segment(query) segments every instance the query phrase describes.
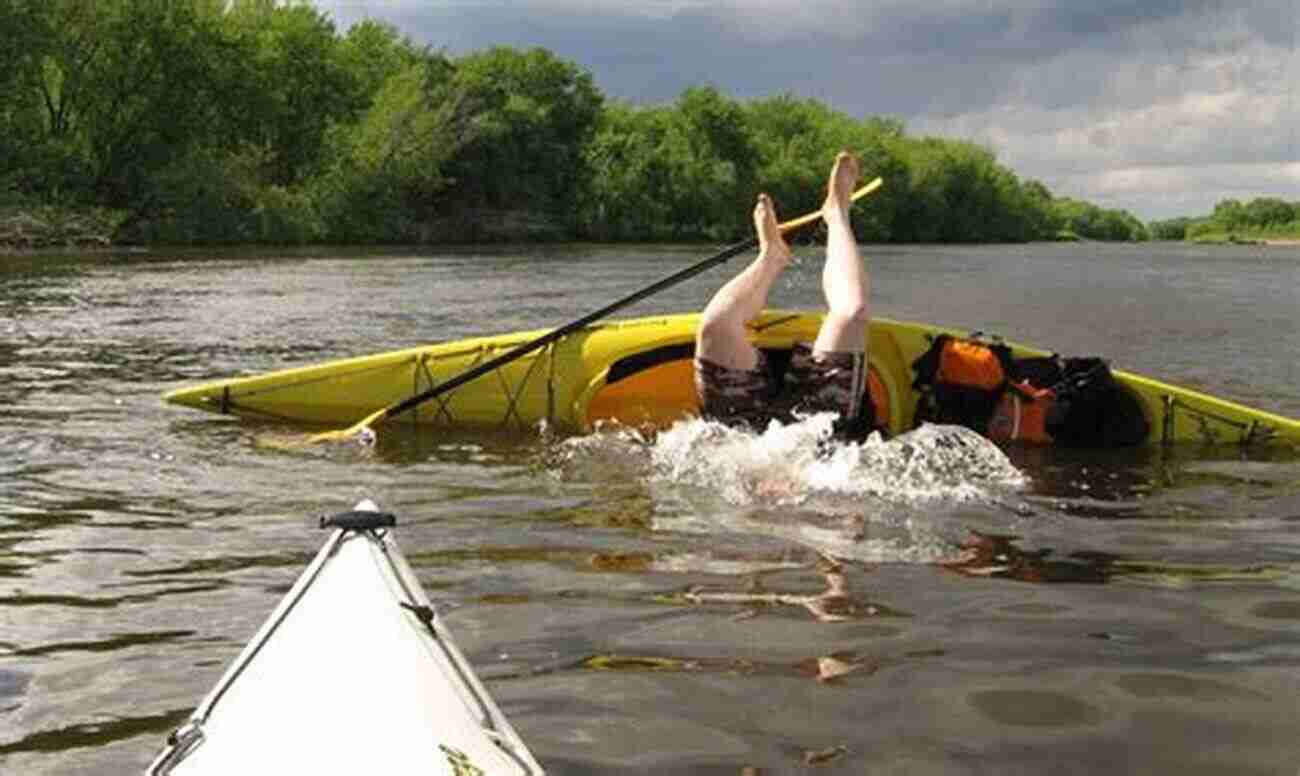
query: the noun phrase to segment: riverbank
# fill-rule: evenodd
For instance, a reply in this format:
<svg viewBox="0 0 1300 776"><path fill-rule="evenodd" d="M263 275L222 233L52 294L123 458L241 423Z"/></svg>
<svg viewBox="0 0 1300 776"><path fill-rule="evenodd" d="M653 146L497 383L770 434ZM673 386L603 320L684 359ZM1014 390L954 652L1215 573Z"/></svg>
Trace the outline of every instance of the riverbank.
<svg viewBox="0 0 1300 776"><path fill-rule="evenodd" d="M71 209L46 206L31 208L0 208L0 252L15 252L59 248L85 249L111 247L114 243L114 236L122 219L121 214L102 209Z"/></svg>
<svg viewBox="0 0 1300 776"><path fill-rule="evenodd" d="M1268 231L1253 232L1247 231L1236 230L1232 231L1218 231L1198 233L1187 238L1188 242L1207 245L1246 245L1276 247L1291 247L1300 246L1300 235L1288 230L1284 232Z"/></svg>
<svg viewBox="0 0 1300 776"><path fill-rule="evenodd" d="M123 230L128 217L124 212L98 208L68 208L51 206L21 207L0 207L0 254L65 249L115 249L124 245L160 247L182 245L337 245L329 241L318 242L308 239L283 241L233 238L229 240L151 240L148 236L160 230L140 221ZM417 230L413 241L400 243L375 242L362 244L375 247L394 244L442 244L440 238L453 235L457 238L446 243L496 244L530 242L561 242L565 239L558 227L537 214L528 212L477 209L458 216L431 222ZM1188 238L1183 242L1207 245L1240 245L1274 247L1300 247L1300 234L1247 234L1236 231L1203 233ZM1094 242L1068 230L1061 230L1043 242Z"/></svg>
<svg viewBox="0 0 1300 776"><path fill-rule="evenodd" d="M1228 236L1219 238L1197 238L1186 241L1200 245L1226 245L1272 247L1295 247L1300 246L1300 239L1292 238L1257 238Z"/></svg>

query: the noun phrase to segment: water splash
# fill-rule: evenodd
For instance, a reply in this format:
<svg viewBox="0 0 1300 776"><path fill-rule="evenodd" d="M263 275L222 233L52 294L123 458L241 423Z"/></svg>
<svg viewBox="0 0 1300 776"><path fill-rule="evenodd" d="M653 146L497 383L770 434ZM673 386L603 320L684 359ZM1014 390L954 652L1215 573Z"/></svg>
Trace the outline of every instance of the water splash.
<svg viewBox="0 0 1300 776"><path fill-rule="evenodd" d="M786 426L775 421L759 435L703 420L684 421L661 433L651 449L653 475L657 480L707 488L734 505L812 505L856 504L867 498L895 504L916 505L934 501L957 502L988 499L993 493L1022 488L1027 480L995 445L971 430L955 426L929 425L887 441L875 434L860 444L831 442L832 414L817 414Z"/></svg>
<svg viewBox="0 0 1300 776"><path fill-rule="evenodd" d="M875 435L861 443L832 442L832 414L817 414L786 425L775 421L760 434L701 419L682 421L652 437L621 427L608 427L590 435L564 440L548 449L546 467L565 482L633 481L649 489L655 505L654 527L658 530L774 538L836 557L872 562L932 562L953 558L965 533L965 524L945 519L945 513L962 504L992 504L1028 482L998 447L976 433L960 427L930 425L887 441Z"/></svg>

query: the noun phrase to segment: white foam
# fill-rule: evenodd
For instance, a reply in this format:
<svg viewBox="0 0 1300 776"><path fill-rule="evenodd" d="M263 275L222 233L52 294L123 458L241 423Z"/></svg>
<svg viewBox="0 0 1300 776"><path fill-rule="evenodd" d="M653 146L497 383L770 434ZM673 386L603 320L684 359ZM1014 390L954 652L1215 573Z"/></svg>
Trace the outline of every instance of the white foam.
<svg viewBox="0 0 1300 776"><path fill-rule="evenodd" d="M637 478L648 486L655 505L655 529L683 532L761 535L792 542L838 557L875 562L930 562L952 556L966 527L943 519L946 506L996 502L1028 482L997 446L975 432L960 427L929 425L886 441L876 434L860 444L831 441L833 415L819 413L789 424L773 422L760 434L701 419L684 420L650 438L628 429L614 427L561 442L550 450L548 467L566 480L608 481L610 477Z"/></svg>
<svg viewBox="0 0 1300 776"><path fill-rule="evenodd" d="M702 420L682 421L660 434L650 450L655 479L708 488L733 504L805 504L820 497L873 498L912 506L933 500L962 501L987 499L993 492L1022 488L1027 481L995 444L963 427L929 425L887 441L875 434L860 444L830 442L833 415L819 413L787 426L774 421L760 435Z"/></svg>

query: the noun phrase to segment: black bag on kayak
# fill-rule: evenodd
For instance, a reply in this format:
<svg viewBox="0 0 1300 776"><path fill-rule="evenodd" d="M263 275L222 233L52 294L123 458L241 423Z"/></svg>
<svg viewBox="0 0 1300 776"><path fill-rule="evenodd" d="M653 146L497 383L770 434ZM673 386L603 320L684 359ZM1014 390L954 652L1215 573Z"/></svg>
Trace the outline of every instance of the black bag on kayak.
<svg viewBox="0 0 1300 776"><path fill-rule="evenodd" d="M963 425L999 441L1023 441L1075 447L1112 448L1140 444L1148 438L1149 425L1137 399L1117 382L1103 358L1062 358L1056 355L1015 359L1006 345L977 338L961 339L941 334L924 354L914 361L914 388L921 393L916 416L917 425L926 422Z"/></svg>
<svg viewBox="0 0 1300 776"><path fill-rule="evenodd" d="M1149 425L1138 399L1116 381L1107 363L1098 357L1064 358L1060 380L1050 387L1055 395L1055 404L1047 415L1046 430L1056 444L1069 447L1107 448L1127 447L1144 443L1149 435Z"/></svg>

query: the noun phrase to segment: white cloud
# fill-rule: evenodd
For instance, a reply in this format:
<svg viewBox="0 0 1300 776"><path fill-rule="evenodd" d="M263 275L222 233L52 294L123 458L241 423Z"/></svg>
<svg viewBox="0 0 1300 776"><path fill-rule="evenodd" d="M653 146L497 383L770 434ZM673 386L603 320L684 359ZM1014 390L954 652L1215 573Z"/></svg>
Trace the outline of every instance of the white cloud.
<svg viewBox="0 0 1300 776"><path fill-rule="evenodd" d="M1211 211L1216 202L1229 198L1247 200L1261 196L1277 196L1294 200L1300 190L1300 161L1282 164L1266 163L1244 164L1204 164L1167 167L1125 167L1065 176L1063 185L1076 192L1078 196L1105 207L1118 207L1137 211L1138 215L1150 218L1164 218L1179 215L1202 215ZM1144 203L1147 207L1135 208L1134 202Z"/></svg>
<svg viewBox="0 0 1300 776"><path fill-rule="evenodd" d="M1025 177L1041 178L1053 191L1128 209L1145 216L1169 216L1180 208L1192 207L1186 214L1204 213L1224 196L1300 196L1294 173L1300 154L1296 132L1300 117L1293 79L1295 53L1258 41L1205 52L1186 52L1154 58L1135 55L1107 63L1095 52L1075 52L1020 74L1014 87L992 105L950 116L930 116L911 123L913 131L973 140L990 146L1002 161ZM1068 73L1090 73L1090 93L1074 87L1072 100L1048 100L1045 93L1074 84Z"/></svg>

